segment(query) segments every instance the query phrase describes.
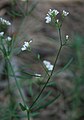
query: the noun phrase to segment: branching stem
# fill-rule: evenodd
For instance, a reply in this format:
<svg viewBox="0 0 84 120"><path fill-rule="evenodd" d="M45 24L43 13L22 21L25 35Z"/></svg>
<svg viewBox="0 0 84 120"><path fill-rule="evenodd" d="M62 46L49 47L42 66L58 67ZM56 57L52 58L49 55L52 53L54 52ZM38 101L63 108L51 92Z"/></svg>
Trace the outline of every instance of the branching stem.
<svg viewBox="0 0 84 120"><path fill-rule="evenodd" d="M52 76L53 73L57 62L59 56L62 48L63 47L62 44L61 34L61 30L59 28L59 33L60 45L58 52L56 56L55 63L54 61L53 71L52 69L51 73L48 78L45 84L37 97L30 107L29 109L31 109L33 106L38 100L45 89Z"/></svg>

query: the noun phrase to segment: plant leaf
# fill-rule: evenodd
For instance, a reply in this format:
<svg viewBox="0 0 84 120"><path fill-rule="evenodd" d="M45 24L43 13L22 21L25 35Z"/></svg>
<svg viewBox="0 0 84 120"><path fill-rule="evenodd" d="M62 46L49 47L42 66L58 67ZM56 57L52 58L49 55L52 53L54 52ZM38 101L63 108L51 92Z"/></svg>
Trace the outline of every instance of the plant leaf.
<svg viewBox="0 0 84 120"><path fill-rule="evenodd" d="M25 111L26 109L25 105L24 107L20 102L19 104L20 106L22 111Z"/></svg>

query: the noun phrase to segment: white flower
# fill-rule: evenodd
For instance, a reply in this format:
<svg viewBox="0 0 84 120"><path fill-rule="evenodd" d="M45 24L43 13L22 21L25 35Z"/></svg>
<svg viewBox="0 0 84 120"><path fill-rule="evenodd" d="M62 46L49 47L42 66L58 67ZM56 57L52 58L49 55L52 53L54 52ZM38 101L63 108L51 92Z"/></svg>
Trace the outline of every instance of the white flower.
<svg viewBox="0 0 84 120"><path fill-rule="evenodd" d="M59 12L58 11L54 9L54 10L49 9L47 16L45 17L46 21L46 23L50 23L52 19L52 15L56 16Z"/></svg>
<svg viewBox="0 0 84 120"><path fill-rule="evenodd" d="M12 24L10 22L2 18L0 18L0 20L2 24L5 24L9 26Z"/></svg>
<svg viewBox="0 0 84 120"><path fill-rule="evenodd" d="M48 61L44 60L43 62L46 67L49 71L52 71L53 69L53 65Z"/></svg>
<svg viewBox="0 0 84 120"><path fill-rule="evenodd" d="M54 10L49 9L48 14L51 15L54 13L56 15L60 12L58 11L54 9Z"/></svg>
<svg viewBox="0 0 84 120"><path fill-rule="evenodd" d="M6 39L7 41L11 41L12 39L12 38L8 36Z"/></svg>
<svg viewBox="0 0 84 120"><path fill-rule="evenodd" d="M63 11L63 15L66 17L69 13L70 12L66 12L64 9Z"/></svg>
<svg viewBox="0 0 84 120"><path fill-rule="evenodd" d="M23 51L27 49L27 48L23 46L21 49Z"/></svg>
<svg viewBox="0 0 84 120"><path fill-rule="evenodd" d="M30 47L30 43L33 41L31 40L28 42L25 41L21 49L22 51L27 50L28 47Z"/></svg>
<svg viewBox="0 0 84 120"><path fill-rule="evenodd" d="M55 13L55 15L58 15L59 13L60 12L54 9L52 12L53 13Z"/></svg>
<svg viewBox="0 0 84 120"><path fill-rule="evenodd" d="M45 60L42 62L46 65L50 65L50 62Z"/></svg>
<svg viewBox="0 0 84 120"><path fill-rule="evenodd" d="M59 20L59 19L57 19L56 21L58 24Z"/></svg>
<svg viewBox="0 0 84 120"><path fill-rule="evenodd" d="M66 40L70 39L69 38L68 34L67 36L66 34Z"/></svg>
<svg viewBox="0 0 84 120"><path fill-rule="evenodd" d="M0 36L3 36L4 34L4 32L0 32Z"/></svg>
<svg viewBox="0 0 84 120"><path fill-rule="evenodd" d="M29 47L29 42L24 42L24 46L23 44L24 47Z"/></svg>
<svg viewBox="0 0 84 120"><path fill-rule="evenodd" d="M50 65L46 67L49 69L47 70L52 71L53 69L53 65Z"/></svg>
<svg viewBox="0 0 84 120"><path fill-rule="evenodd" d="M47 14L48 15L44 18L46 19L46 23L50 23L51 21L51 17Z"/></svg>
<svg viewBox="0 0 84 120"><path fill-rule="evenodd" d="M23 47L21 49L22 51L26 50L29 46L29 42L24 42Z"/></svg>

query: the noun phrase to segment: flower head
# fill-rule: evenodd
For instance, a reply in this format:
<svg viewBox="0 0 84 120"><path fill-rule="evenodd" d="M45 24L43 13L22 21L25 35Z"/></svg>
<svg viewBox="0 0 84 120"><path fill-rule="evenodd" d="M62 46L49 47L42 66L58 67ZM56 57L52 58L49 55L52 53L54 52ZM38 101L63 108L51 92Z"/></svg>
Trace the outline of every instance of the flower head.
<svg viewBox="0 0 84 120"><path fill-rule="evenodd" d="M64 9L62 14L64 14L62 15L66 17L69 13L70 12L66 12Z"/></svg>
<svg viewBox="0 0 84 120"><path fill-rule="evenodd" d="M53 10L49 9L48 13L49 15L53 15L54 14L55 16L60 12L54 9Z"/></svg>
<svg viewBox="0 0 84 120"><path fill-rule="evenodd" d="M24 45L21 49L23 51L27 49Z"/></svg>
<svg viewBox="0 0 84 120"><path fill-rule="evenodd" d="M9 26L12 24L8 21L2 18L0 18L0 22L3 24L5 24Z"/></svg>
<svg viewBox="0 0 84 120"><path fill-rule="evenodd" d="M4 34L4 32L0 32L0 36L3 36Z"/></svg>
<svg viewBox="0 0 84 120"><path fill-rule="evenodd" d="M50 23L51 21L51 17L47 14L48 15L44 18L46 19L46 23Z"/></svg>
<svg viewBox="0 0 84 120"><path fill-rule="evenodd" d="M29 42L24 42L24 45L22 46L29 47Z"/></svg>
<svg viewBox="0 0 84 120"><path fill-rule="evenodd" d="M44 60L43 62L46 67L49 71L52 71L53 69L53 65L48 61Z"/></svg>
<svg viewBox="0 0 84 120"><path fill-rule="evenodd" d="M30 43L33 41L31 40L28 42L25 41L21 49L23 51L28 49L26 48L30 48Z"/></svg>
<svg viewBox="0 0 84 120"><path fill-rule="evenodd" d="M59 12L57 10L53 9L54 10L49 9L47 16L45 17L46 21L46 23L50 23L52 19L52 17L56 17Z"/></svg>

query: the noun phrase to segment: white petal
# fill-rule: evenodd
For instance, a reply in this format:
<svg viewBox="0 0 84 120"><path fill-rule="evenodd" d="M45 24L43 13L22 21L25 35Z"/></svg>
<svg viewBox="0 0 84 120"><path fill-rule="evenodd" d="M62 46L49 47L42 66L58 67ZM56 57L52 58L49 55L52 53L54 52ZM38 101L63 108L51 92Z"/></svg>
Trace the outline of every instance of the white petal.
<svg viewBox="0 0 84 120"><path fill-rule="evenodd" d="M4 32L0 32L0 36L3 36L4 34Z"/></svg>
<svg viewBox="0 0 84 120"><path fill-rule="evenodd" d="M21 50L23 51L27 49L26 47L22 47Z"/></svg>

